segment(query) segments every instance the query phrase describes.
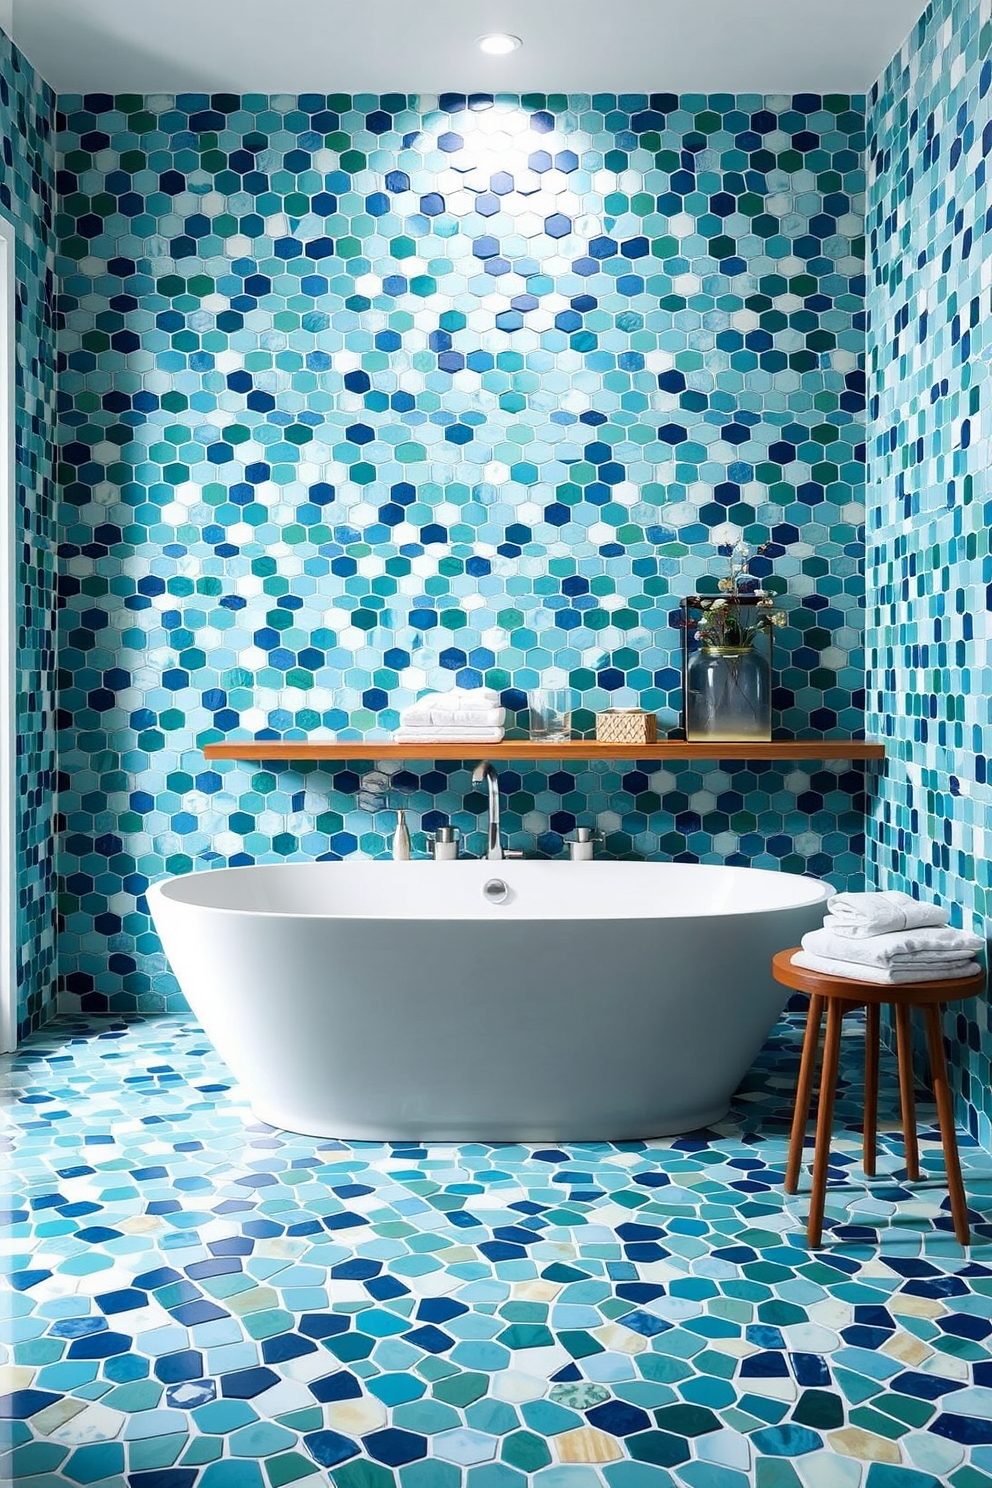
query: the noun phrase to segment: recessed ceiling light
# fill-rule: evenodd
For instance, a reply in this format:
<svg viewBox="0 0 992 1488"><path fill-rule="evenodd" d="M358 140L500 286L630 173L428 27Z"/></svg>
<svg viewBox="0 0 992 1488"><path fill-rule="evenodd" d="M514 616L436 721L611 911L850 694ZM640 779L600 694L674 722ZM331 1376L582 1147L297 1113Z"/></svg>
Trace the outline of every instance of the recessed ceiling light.
<svg viewBox="0 0 992 1488"><path fill-rule="evenodd" d="M505 33L495 33L480 37L477 44L484 53L494 56L502 56L507 55L521 47L522 43L521 39L517 36Z"/></svg>

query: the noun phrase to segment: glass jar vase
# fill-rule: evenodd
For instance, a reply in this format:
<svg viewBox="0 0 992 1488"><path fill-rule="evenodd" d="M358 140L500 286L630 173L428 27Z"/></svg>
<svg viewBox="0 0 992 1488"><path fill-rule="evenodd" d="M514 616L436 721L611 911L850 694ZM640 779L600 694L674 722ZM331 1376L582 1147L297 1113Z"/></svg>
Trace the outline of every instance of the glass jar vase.
<svg viewBox="0 0 992 1488"><path fill-rule="evenodd" d="M686 737L688 741L747 741L770 740L772 728L771 699L771 671L769 659L754 647L735 647L703 645L689 657L686 672Z"/></svg>

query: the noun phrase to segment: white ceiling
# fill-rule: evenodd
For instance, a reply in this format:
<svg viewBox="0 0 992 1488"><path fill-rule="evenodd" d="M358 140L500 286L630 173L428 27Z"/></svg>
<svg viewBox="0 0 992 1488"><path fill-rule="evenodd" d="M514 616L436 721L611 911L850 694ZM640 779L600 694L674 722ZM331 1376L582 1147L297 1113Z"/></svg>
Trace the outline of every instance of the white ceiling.
<svg viewBox="0 0 992 1488"><path fill-rule="evenodd" d="M876 79L923 9L924 0L158 0L0 0L0 19L40 72L58 92L438 92L442 91L779 92L863 91ZM525 46L507 58L486 58L475 46L476 37L495 30L519 34Z"/></svg>

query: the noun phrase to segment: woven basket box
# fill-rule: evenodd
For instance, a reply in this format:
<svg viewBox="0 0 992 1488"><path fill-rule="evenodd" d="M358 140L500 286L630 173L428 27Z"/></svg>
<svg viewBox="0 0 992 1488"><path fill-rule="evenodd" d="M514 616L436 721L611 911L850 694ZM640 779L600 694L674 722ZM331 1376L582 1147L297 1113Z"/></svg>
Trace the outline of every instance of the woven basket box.
<svg viewBox="0 0 992 1488"><path fill-rule="evenodd" d="M604 711L596 715L596 742L616 744L644 744L657 742L657 718L655 714L636 709Z"/></svg>

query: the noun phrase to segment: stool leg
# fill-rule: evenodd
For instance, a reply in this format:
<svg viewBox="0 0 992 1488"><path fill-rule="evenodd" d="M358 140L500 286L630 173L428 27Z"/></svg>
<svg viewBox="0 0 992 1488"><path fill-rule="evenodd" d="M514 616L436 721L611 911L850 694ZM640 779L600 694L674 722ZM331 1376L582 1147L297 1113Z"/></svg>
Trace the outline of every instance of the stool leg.
<svg viewBox="0 0 992 1488"><path fill-rule="evenodd" d="M816 1248L821 1242L836 1083L838 1071L843 1011L843 1004L839 998L827 998L827 1028L820 1090L811 1202L807 1230L808 1242L811 1248Z"/></svg>
<svg viewBox="0 0 992 1488"><path fill-rule="evenodd" d="M878 1003L868 1003L866 1013L865 1052L865 1098L863 1152L863 1168L867 1176L874 1176L876 1171L877 1106L878 1098L880 1031L880 1008Z"/></svg>
<svg viewBox="0 0 992 1488"><path fill-rule="evenodd" d="M797 1087L784 1189L788 1193L793 1194L797 1192L802 1159L802 1153L813 1085L823 1008L823 998L813 993L810 999Z"/></svg>
<svg viewBox="0 0 992 1488"><path fill-rule="evenodd" d="M914 1078L912 1058L912 1037L909 1005L898 1002L895 1008L899 1078L906 1164L909 1181L919 1181L920 1174L914 1091Z"/></svg>
<svg viewBox="0 0 992 1488"><path fill-rule="evenodd" d="M940 1128L950 1200L956 1238L963 1247L970 1243L970 1232L967 1214L967 1203L961 1175L951 1097L947 1076L940 1009L935 1005L928 1005L925 1010L928 1047L934 1093Z"/></svg>

